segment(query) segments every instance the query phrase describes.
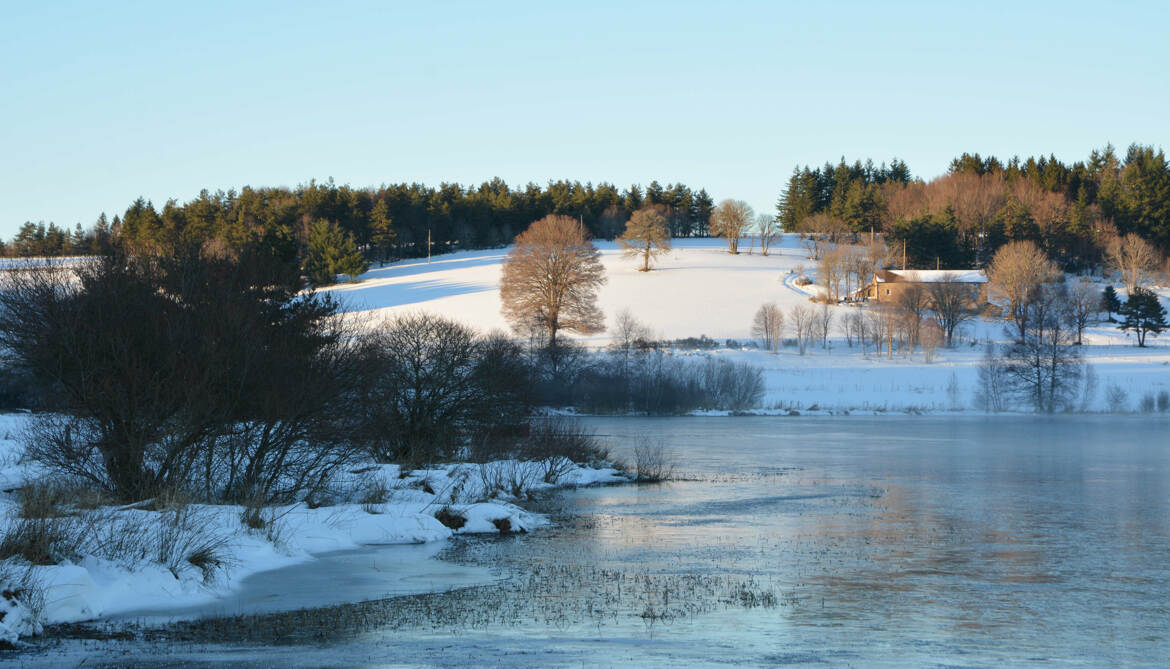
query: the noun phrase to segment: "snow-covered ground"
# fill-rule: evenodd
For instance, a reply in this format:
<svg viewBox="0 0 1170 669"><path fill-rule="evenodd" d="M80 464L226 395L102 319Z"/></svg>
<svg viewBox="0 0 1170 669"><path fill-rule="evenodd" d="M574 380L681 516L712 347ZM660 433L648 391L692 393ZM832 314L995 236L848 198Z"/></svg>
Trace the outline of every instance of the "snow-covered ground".
<svg viewBox="0 0 1170 669"><path fill-rule="evenodd" d="M599 303L610 323L621 310L628 309L664 340L706 335L717 340L748 340L752 318L760 305L773 301L786 312L794 305L807 304L817 287L795 285L800 272L815 279L815 265L794 235L785 235L768 256L727 253L724 241L717 239L675 240L674 247L649 273L637 272L637 261L626 258L613 242L598 242L608 281L599 293ZM1005 341L1003 321L982 318L964 325L955 349L940 349L929 363L918 353L906 359L896 353L892 359L847 345L840 328L844 315L860 306L833 306L836 313L828 348L814 347L803 357L791 346L776 354L755 350L734 351L722 348L709 354L755 363L765 370L766 396L760 409L835 412L972 411L977 369L986 341ZM337 285L329 290L351 309L374 321L419 309L446 316L482 330L508 329L500 310L498 284L507 249L463 252L435 257L431 262L411 260L371 269L358 283ZM1170 335L1149 338L1145 349L1134 346L1134 337L1119 330L1114 323L1095 323L1086 334L1083 352L1097 379L1096 388L1085 407L1093 411L1107 411L1106 390L1113 385L1128 394L1124 408L1136 409L1142 396L1170 389ZM608 333L582 339L587 345L602 346L610 342ZM1167 305L1170 290L1154 287Z"/></svg>
<svg viewBox="0 0 1170 669"><path fill-rule="evenodd" d="M538 463L507 461L481 465L459 464L404 472L399 466L367 464L353 469L336 482L337 503L311 508L303 504L263 509L264 528L248 529L242 521L244 507L191 505L161 510L105 507L83 512L69 520L81 540L80 559L56 565L28 567L15 560L0 562L0 581L23 580L39 592L36 612L8 597L0 598L0 640L9 641L38 631L41 625L112 617L131 612L195 609L229 596L250 575L315 560L315 555L367 545L418 544L443 541L458 533L524 532L546 523L545 517L525 511L506 492L488 490L488 483L521 481L525 493L544 488L624 482L629 480L617 469L571 467L551 483L544 482ZM21 522L17 488L40 475L34 465L21 462L19 436L30 417L25 413L0 416L0 537ZM186 559L189 551L209 543L215 545L224 562L207 573ZM396 567L398 579L417 577L434 552L418 552L409 557L417 564ZM444 510L463 519L463 526L453 530L435 518ZM427 584L404 584L399 592L423 592ZM382 596L386 589L367 594L368 598Z"/></svg>

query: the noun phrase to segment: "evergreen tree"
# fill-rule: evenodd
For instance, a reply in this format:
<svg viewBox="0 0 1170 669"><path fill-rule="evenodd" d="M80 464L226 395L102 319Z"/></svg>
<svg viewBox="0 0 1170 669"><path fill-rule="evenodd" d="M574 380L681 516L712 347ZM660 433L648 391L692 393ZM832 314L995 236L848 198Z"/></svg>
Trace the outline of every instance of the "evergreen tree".
<svg viewBox="0 0 1170 669"><path fill-rule="evenodd" d="M318 286L334 283L338 274L348 275L350 282L355 282L357 276L366 270L367 264L355 241L353 234L343 229L335 221L323 219L313 223L310 227L305 266L305 271L311 283Z"/></svg>
<svg viewBox="0 0 1170 669"><path fill-rule="evenodd" d="M693 218L696 222L695 235L703 237L709 236L709 220L714 208L713 198L709 195L705 189L701 189L694 195L692 203Z"/></svg>
<svg viewBox="0 0 1170 669"><path fill-rule="evenodd" d="M1109 321L1113 322L1112 314L1120 312L1121 308L1121 304L1118 295L1112 285L1106 285L1102 293L1100 307L1102 311L1106 312Z"/></svg>
<svg viewBox="0 0 1170 669"><path fill-rule="evenodd" d="M390 251L396 235L389 213L389 209L385 200L379 199L371 211L369 228L370 232L370 242L376 251L381 265L385 264L389 257Z"/></svg>
<svg viewBox="0 0 1170 669"><path fill-rule="evenodd" d="M1124 331L1132 331L1136 334L1138 347L1144 347L1147 334L1158 335L1169 326L1166 321L1166 311L1155 294L1145 288L1136 288L1120 310L1120 314L1123 318L1120 329Z"/></svg>

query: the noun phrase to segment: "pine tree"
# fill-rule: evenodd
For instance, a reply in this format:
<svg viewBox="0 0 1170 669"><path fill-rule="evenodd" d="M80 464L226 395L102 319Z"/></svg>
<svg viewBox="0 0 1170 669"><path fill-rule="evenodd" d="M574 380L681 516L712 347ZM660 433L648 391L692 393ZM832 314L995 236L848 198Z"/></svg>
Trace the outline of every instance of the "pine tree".
<svg viewBox="0 0 1170 669"><path fill-rule="evenodd" d="M1113 322L1112 314L1117 313L1121 310L1121 306L1119 298L1115 290L1112 285L1107 285L1102 293L1101 302L1101 310L1106 312L1109 321Z"/></svg>
<svg viewBox="0 0 1170 669"><path fill-rule="evenodd" d="M357 247L353 234L343 229L334 221L323 219L313 223L310 228L305 270L310 281L315 285L327 285L335 282L338 274L348 275L350 282L355 282L358 275L365 271L368 266L364 257Z"/></svg>
<svg viewBox="0 0 1170 669"><path fill-rule="evenodd" d="M379 199L372 209L370 216L370 242L377 251L380 265L384 265L389 258L390 250L396 235L389 213L388 205L384 199Z"/></svg>
<svg viewBox="0 0 1170 669"><path fill-rule="evenodd" d="M1124 331L1132 331L1136 334L1139 347L1144 347L1147 334L1157 335L1170 326L1166 321L1166 311L1155 294L1145 288L1136 288L1120 311L1123 321L1119 327Z"/></svg>

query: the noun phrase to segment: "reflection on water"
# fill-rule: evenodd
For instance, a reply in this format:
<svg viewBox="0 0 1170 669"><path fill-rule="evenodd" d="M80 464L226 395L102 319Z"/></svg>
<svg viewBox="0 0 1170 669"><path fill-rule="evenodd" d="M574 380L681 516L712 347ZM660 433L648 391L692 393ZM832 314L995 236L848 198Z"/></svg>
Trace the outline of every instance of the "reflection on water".
<svg viewBox="0 0 1170 669"><path fill-rule="evenodd" d="M671 445L682 480L660 485L606 487L558 493L540 503L555 516L555 527L522 537L461 540L443 554L451 562L493 569L507 577L501 584L335 610L315 639L332 644L298 651L215 648L196 657L202 662L376 664L390 661L426 665L722 665L1014 665L1047 662L1093 666L1162 664L1170 654L1170 446L1165 419L1144 417L878 418L799 418L588 419L588 424L610 441L617 457L647 432ZM270 623L287 629L288 618Z"/></svg>
<svg viewBox="0 0 1170 669"><path fill-rule="evenodd" d="M466 544L457 558L523 568L525 562L584 563L610 569L666 573L745 574L786 595L785 606L736 614L734 626L694 624L698 633L756 648L761 659L779 642L797 657L830 661L828 651L844 652L858 661L1022 662L1042 658L1103 664L1160 662L1170 654L1170 563L1170 442L1165 419L1081 417L1057 418L818 419L590 419L590 426L611 440L617 455L641 434L652 433L673 447L684 480L667 485L595 489L557 495L554 501L564 513L556 529L521 542ZM744 616L765 626L758 636L742 634Z"/></svg>

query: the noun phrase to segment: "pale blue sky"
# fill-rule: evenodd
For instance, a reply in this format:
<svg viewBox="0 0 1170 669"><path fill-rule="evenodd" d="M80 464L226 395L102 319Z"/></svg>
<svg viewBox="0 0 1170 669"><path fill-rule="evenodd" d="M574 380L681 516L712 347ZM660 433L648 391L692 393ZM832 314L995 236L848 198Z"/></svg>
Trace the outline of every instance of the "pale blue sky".
<svg viewBox="0 0 1170 669"><path fill-rule="evenodd" d="M0 234L9 238L24 220L90 225L101 211L120 214L134 197L191 199L202 188L300 184L314 178L361 186L400 181L477 183L497 175L516 185L562 178L619 184L678 181L770 211L794 165L846 158L904 159L918 176L936 176L963 150L1004 156L1050 153L1071 161L1110 141L1122 148L1135 141L1170 149L1170 2L840 3L437 2L3 3L0 54Z"/></svg>

